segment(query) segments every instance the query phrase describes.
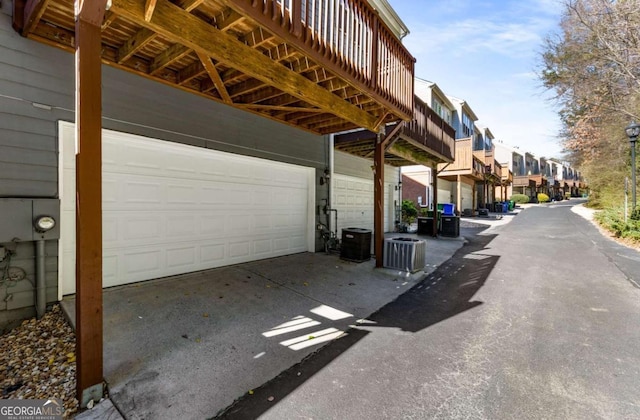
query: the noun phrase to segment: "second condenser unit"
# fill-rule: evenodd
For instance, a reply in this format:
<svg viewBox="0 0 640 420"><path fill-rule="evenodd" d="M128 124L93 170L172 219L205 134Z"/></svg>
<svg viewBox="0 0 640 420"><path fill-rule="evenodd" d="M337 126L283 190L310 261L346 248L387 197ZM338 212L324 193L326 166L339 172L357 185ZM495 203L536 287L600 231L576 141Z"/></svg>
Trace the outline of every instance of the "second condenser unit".
<svg viewBox="0 0 640 420"><path fill-rule="evenodd" d="M351 227L349 228L342 229L342 240L340 254L341 259L358 262L368 261L371 257L371 238L372 230L352 227Z"/></svg>

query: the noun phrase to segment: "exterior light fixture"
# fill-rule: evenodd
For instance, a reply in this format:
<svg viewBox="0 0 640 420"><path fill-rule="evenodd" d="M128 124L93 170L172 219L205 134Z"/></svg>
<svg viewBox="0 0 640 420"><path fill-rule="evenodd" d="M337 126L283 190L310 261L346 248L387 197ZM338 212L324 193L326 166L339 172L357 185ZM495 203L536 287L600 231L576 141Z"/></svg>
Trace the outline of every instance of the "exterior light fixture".
<svg viewBox="0 0 640 420"><path fill-rule="evenodd" d="M56 224L56 220L51 216L46 215L42 215L37 217L34 221L34 227L39 233L43 233L48 231L54 228Z"/></svg>
<svg viewBox="0 0 640 420"><path fill-rule="evenodd" d="M629 140L631 148L631 156L632 186L632 209L635 210L636 208L636 158L635 147L636 141L640 133L640 124L633 121L625 128L625 132Z"/></svg>

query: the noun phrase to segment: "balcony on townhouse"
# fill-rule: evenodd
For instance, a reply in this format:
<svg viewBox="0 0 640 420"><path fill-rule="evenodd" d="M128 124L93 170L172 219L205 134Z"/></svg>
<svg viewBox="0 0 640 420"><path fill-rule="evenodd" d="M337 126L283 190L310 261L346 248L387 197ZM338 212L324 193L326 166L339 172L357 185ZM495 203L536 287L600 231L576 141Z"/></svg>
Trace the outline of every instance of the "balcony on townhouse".
<svg viewBox="0 0 640 420"><path fill-rule="evenodd" d="M495 160L494 156L494 152L491 148L491 150L474 150L473 153L478 160L482 161L485 168L484 173L484 178L489 184L494 185L500 185L501 180L502 176L502 165Z"/></svg>
<svg viewBox="0 0 640 420"><path fill-rule="evenodd" d="M508 163L500 164L501 168L500 187L500 192L499 196L501 201L505 201L509 198L508 195L508 187L512 185L514 177L513 178L513 173L510 169ZM495 196L498 196L497 192Z"/></svg>
<svg viewBox="0 0 640 420"><path fill-rule="evenodd" d="M413 81L415 60L367 0L327 0L322 2L307 0L163 0L153 1L133 0L109 0L109 7L100 26L102 46L100 52L103 63L194 94L319 134L333 133L363 127L376 132L382 124L412 119L414 115ZM13 27L24 36L74 53L75 47L75 0L34 1L16 0L13 4ZM106 4L107 0L94 0L97 8Z"/></svg>
<svg viewBox="0 0 640 420"><path fill-rule="evenodd" d="M464 176L476 181L480 181L484 180L485 166L484 160L477 157L473 152L471 137L464 139L459 139L455 141L455 158L453 162L447 165L444 164L438 165L438 177L451 181L456 182L458 176Z"/></svg>
<svg viewBox="0 0 640 420"><path fill-rule="evenodd" d="M440 163L446 163L453 162L456 143L454 139L455 133L454 129L449 125L417 96L415 100L414 115L412 121L390 124L386 128L386 133L395 135L390 146L385 153L385 163L398 167L418 164L433 167ZM368 130L361 130L337 135L334 139L334 148L338 150L369 159L373 157L376 137L376 133Z"/></svg>

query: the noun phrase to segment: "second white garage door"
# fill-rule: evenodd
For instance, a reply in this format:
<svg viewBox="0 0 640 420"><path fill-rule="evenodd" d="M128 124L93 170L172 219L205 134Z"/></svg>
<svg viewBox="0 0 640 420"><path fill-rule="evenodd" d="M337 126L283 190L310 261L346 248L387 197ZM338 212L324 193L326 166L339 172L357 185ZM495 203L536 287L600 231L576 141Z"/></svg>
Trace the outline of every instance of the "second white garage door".
<svg viewBox="0 0 640 420"><path fill-rule="evenodd" d="M374 230L374 181L340 174L334 174L335 181L333 185L333 199L332 206L338 210L338 236L341 237L342 228L355 227ZM394 205L393 196L390 196L391 184L385 184L385 201L384 232L390 232L390 227L394 225L391 219Z"/></svg>
<svg viewBox="0 0 640 420"><path fill-rule="evenodd" d="M243 262L313 250L314 236L314 169L141 137L103 129L103 287L113 286ZM60 182L61 190L60 290L65 294L75 293L75 143L74 124L61 122L59 132L61 148Z"/></svg>

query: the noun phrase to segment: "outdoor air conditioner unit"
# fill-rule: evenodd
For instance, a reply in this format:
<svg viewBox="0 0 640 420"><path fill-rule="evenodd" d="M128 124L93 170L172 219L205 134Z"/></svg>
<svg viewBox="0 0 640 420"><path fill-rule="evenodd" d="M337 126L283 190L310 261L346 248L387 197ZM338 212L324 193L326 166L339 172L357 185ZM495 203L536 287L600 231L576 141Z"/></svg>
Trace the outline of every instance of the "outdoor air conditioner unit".
<svg viewBox="0 0 640 420"><path fill-rule="evenodd" d="M412 272L420 270L424 268L426 264L425 258L426 256L426 241L412 238L392 238L384 240L383 265L385 268L389 268Z"/></svg>

